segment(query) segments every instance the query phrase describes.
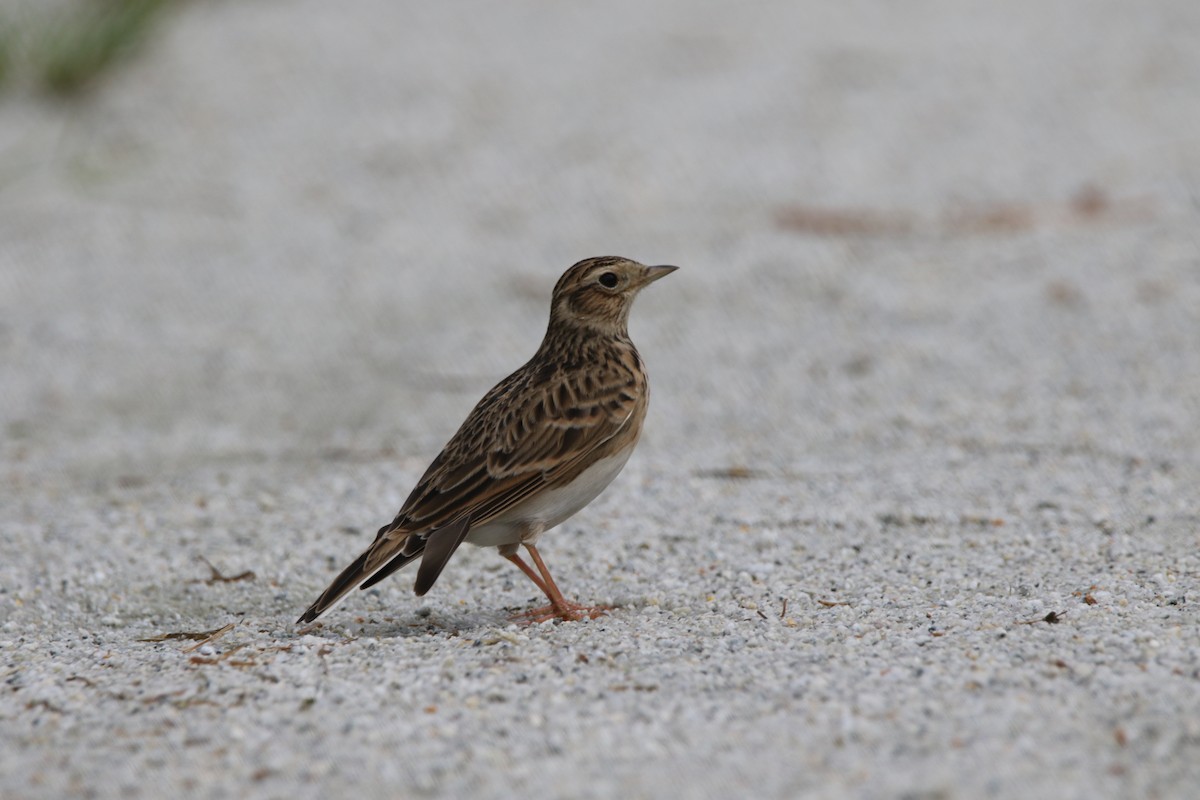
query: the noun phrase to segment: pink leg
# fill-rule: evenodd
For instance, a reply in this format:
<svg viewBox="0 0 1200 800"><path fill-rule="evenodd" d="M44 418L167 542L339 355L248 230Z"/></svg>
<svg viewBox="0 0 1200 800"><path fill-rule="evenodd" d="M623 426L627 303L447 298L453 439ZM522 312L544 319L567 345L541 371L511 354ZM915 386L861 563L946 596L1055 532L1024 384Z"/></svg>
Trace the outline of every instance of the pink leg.
<svg viewBox="0 0 1200 800"><path fill-rule="evenodd" d="M534 582L543 593L550 597L550 590L540 576L523 560L516 554L503 555L508 560L517 566L530 580Z"/></svg>
<svg viewBox="0 0 1200 800"><path fill-rule="evenodd" d="M586 606L567 601L559 589L535 546L528 544L525 545L537 567L540 576L516 554L504 556L515 564L540 588L550 601L550 605L536 608L515 616L532 623L540 622L556 617L565 621L575 621L585 618L595 618L607 612L612 607L602 606Z"/></svg>

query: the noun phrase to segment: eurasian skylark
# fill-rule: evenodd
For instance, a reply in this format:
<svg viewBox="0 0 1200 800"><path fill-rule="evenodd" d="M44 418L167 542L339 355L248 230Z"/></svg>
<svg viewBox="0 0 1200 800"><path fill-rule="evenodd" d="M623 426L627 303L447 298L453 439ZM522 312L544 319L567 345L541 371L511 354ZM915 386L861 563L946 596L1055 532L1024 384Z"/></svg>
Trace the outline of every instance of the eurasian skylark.
<svg viewBox="0 0 1200 800"><path fill-rule="evenodd" d="M557 617L567 621L597 616L607 609L577 605L564 599L536 547L539 537L592 502L619 473L639 440L648 405L649 389L644 365L626 330L632 301L642 288L676 270L675 266L646 266L624 258L602 257L583 260L566 271L554 288L548 331L533 358L486 394L427 470L392 521L380 529L372 545L347 567L297 621L313 622L355 588L367 588L420 557L414 588L418 597L428 592L461 542L497 547L500 554L521 569L548 598L550 605L522 615L535 620ZM517 554L523 544L537 571Z"/></svg>

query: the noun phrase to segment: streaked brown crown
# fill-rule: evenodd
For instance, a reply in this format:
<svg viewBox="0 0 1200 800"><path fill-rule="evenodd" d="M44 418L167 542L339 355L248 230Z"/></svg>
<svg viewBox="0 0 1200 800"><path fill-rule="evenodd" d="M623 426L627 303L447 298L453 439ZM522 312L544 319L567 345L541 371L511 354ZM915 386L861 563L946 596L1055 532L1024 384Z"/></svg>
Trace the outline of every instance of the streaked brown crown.
<svg viewBox="0 0 1200 800"><path fill-rule="evenodd" d="M647 266L622 257L606 256L586 259L577 263L565 272L556 285L553 294L550 327L563 326L589 328L613 335L627 335L627 320L634 297L648 284L676 270L674 266Z"/></svg>

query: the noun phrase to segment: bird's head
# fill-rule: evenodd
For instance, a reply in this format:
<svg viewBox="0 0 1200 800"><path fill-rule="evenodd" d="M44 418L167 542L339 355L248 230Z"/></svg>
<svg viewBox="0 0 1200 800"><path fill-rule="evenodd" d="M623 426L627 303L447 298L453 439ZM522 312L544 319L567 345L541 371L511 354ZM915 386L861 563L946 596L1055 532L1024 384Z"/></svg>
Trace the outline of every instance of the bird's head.
<svg viewBox="0 0 1200 800"><path fill-rule="evenodd" d="M647 266L625 258L607 256L586 259L575 264L564 273L555 286L552 299L551 326L556 324L595 329L605 333L626 334L628 316L633 300L642 288L676 270L676 266Z"/></svg>

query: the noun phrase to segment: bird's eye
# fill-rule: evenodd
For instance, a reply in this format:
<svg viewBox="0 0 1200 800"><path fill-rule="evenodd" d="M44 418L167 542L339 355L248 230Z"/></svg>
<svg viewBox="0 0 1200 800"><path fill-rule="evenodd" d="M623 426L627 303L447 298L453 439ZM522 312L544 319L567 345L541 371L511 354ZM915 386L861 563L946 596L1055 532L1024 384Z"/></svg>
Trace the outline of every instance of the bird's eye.
<svg viewBox="0 0 1200 800"><path fill-rule="evenodd" d="M615 288L618 283L618 278L616 274L612 272L604 272L599 276L598 281L603 287L611 289Z"/></svg>

